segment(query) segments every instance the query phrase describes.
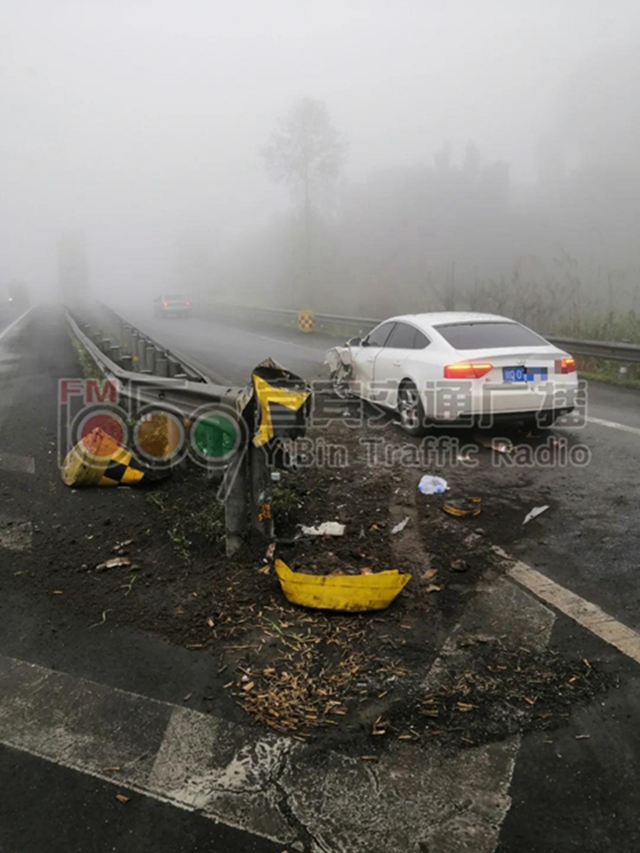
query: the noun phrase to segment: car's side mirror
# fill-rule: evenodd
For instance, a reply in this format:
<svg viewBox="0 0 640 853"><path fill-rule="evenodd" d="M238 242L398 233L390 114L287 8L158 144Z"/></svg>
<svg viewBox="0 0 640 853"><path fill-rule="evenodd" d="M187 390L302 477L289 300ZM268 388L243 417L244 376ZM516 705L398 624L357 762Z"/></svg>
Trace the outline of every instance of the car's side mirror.
<svg viewBox="0 0 640 853"><path fill-rule="evenodd" d="M355 347L357 346L364 345L364 341L359 337L353 337L347 342L349 346Z"/></svg>

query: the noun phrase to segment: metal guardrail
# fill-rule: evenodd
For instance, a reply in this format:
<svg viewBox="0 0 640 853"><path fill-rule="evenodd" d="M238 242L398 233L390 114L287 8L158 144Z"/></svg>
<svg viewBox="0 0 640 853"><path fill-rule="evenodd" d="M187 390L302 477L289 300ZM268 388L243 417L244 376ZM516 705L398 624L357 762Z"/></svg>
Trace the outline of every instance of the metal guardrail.
<svg viewBox="0 0 640 853"><path fill-rule="evenodd" d="M238 397L244 388L233 386L222 386L212 383L194 367L186 365L184 361L178 362L181 369L172 376L163 376L153 375L145 369L138 371L126 369L115 361L113 353L114 345L108 339L105 347L105 339L101 337L98 344L89 335L93 329L86 330L91 324L83 323L67 311L67 320L73 332L87 352L106 375L117 380L124 396L133 396L146 403L161 403L174 406L179 409L193 409L207 401L236 403ZM140 333L139 338L147 346L150 339ZM135 356L128 355L129 360ZM163 349L162 353L169 353Z"/></svg>
<svg viewBox="0 0 640 853"><path fill-rule="evenodd" d="M576 339L552 335L543 335L548 341L575 356L582 357L588 357L630 363L640 363L640 345L624 342L612 342ZM376 326L384 318L351 317L340 315L320 313L314 313L317 328L321 329L326 326L335 327L344 326L347 333L359 334ZM296 326L298 312L290 309L259 308L253 307L249 309L238 307L238 312L270 316L276 319L286 320L289 325Z"/></svg>
<svg viewBox="0 0 640 853"><path fill-rule="evenodd" d="M588 357L630 363L640 363L640 346L626 342L607 342L575 339L552 336L544 336L553 344L566 350L576 357Z"/></svg>
<svg viewBox="0 0 640 853"><path fill-rule="evenodd" d="M221 404L235 413L238 422L243 421L247 428L240 433L246 436L241 450L223 471L218 471L224 487L226 551L230 554L240 548L251 526L267 539L273 539L274 532L271 508L271 464L263 447L256 447L251 439L255 429L257 407L251 384L243 387L218 385L212 382L195 367L141 333L105 306L101 306L96 316L94 312L90 324L67 311L67 320L74 335L108 379L117 380L119 394L145 406L149 404L175 411L189 418L207 403ZM102 313L112 333L121 326L120 342L115 344L95 327ZM156 370L159 364L165 375L154 375L148 366L133 370L128 368L134 364L149 364L152 357Z"/></svg>

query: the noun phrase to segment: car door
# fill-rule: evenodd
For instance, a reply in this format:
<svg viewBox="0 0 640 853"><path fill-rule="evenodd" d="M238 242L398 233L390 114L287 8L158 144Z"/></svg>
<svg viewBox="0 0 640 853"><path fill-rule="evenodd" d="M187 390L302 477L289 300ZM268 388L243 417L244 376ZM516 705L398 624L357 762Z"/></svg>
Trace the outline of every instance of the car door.
<svg viewBox="0 0 640 853"><path fill-rule="evenodd" d="M395 408L397 404L398 387L402 379L407 376L407 362L415 353L415 340L418 329L407 323L398 321L388 338L384 347L380 352L375 360L371 399L391 408Z"/></svg>
<svg viewBox="0 0 640 853"><path fill-rule="evenodd" d="M385 321L370 332L363 340L359 348L353 356L354 386L357 394L366 399L371 399L375 362L382 351L388 338L396 324L394 321Z"/></svg>

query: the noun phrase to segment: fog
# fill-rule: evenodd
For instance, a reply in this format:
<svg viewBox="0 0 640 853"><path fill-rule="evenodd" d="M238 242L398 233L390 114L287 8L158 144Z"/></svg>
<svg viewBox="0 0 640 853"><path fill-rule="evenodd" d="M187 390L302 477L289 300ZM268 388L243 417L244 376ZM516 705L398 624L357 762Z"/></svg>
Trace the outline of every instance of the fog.
<svg viewBox="0 0 640 853"><path fill-rule="evenodd" d="M34 294L53 294L58 288L57 247L62 236L74 233L85 247L92 290L108 298L146 300L166 289L184 291L198 299L270 304L377 316L400 310L466 306L508 311L546 329L560 316L581 319L590 311L640 309L638 218L640 211L640 6L631 0L542 2L362 0L210 2L51 0L6 0L0 16L0 94L5 113L1 135L0 280L26 280ZM308 183L306 197L291 173L278 183L268 149L301 102L321 108L341 156Z"/></svg>

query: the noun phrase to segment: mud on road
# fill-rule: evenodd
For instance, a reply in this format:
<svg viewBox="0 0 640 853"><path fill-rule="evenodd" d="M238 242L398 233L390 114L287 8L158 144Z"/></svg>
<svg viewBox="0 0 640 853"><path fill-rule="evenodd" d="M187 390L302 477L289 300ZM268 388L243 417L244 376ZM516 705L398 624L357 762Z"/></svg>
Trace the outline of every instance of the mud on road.
<svg viewBox="0 0 640 853"><path fill-rule="evenodd" d="M503 575L504 567L493 546L516 547L520 537L542 535L543 519L521 525L533 501L553 505L552 496L538 493L534 475L528 469L499 491L491 488L490 470L454 465L445 472L453 498L482 497L482 514L474 518L451 517L443 512L443 495L422 496L416 486L423 473L443 474L442 470L402 464L372 464L368 438L382 439L387 447L406 446L406 438L389 422L371 432L335 422L330 439L344 449L338 465L313 465L283 472L273 500L278 540L274 554L295 570L318 572L399 569L413 578L387 611L347 615L308 610L288 604L281 591L264 541L254 541L231 559L224 555L222 509L216 498L216 486L200 468L178 469L170 479L147 490L77 491L56 524L43 527L34 563L16 572L15 582L40 586L45 595L58 595L62 614L68 608L86 617L88 631L101 631L105 624L133 626L210 657L216 685L209 697L184 697L206 709L313 742L318 748L338 747L344 753L376 755L392 738L419 744L438 742L454 748L480 744L533 728L550 728L565 723L572 707L611 687L617 677L594 660L568 659L556 651L521 647L500 630L473 638L434 682L431 668L469 603ZM346 524L341 537L299 537L301 524L310 525L329 520ZM477 458L487 460L495 451L479 446ZM310 441L326 440L326 431L310 432ZM101 566L113 557L122 557L114 567ZM35 566L35 560L47 563L46 573ZM407 518L406 526L395 534L392 529Z"/></svg>

